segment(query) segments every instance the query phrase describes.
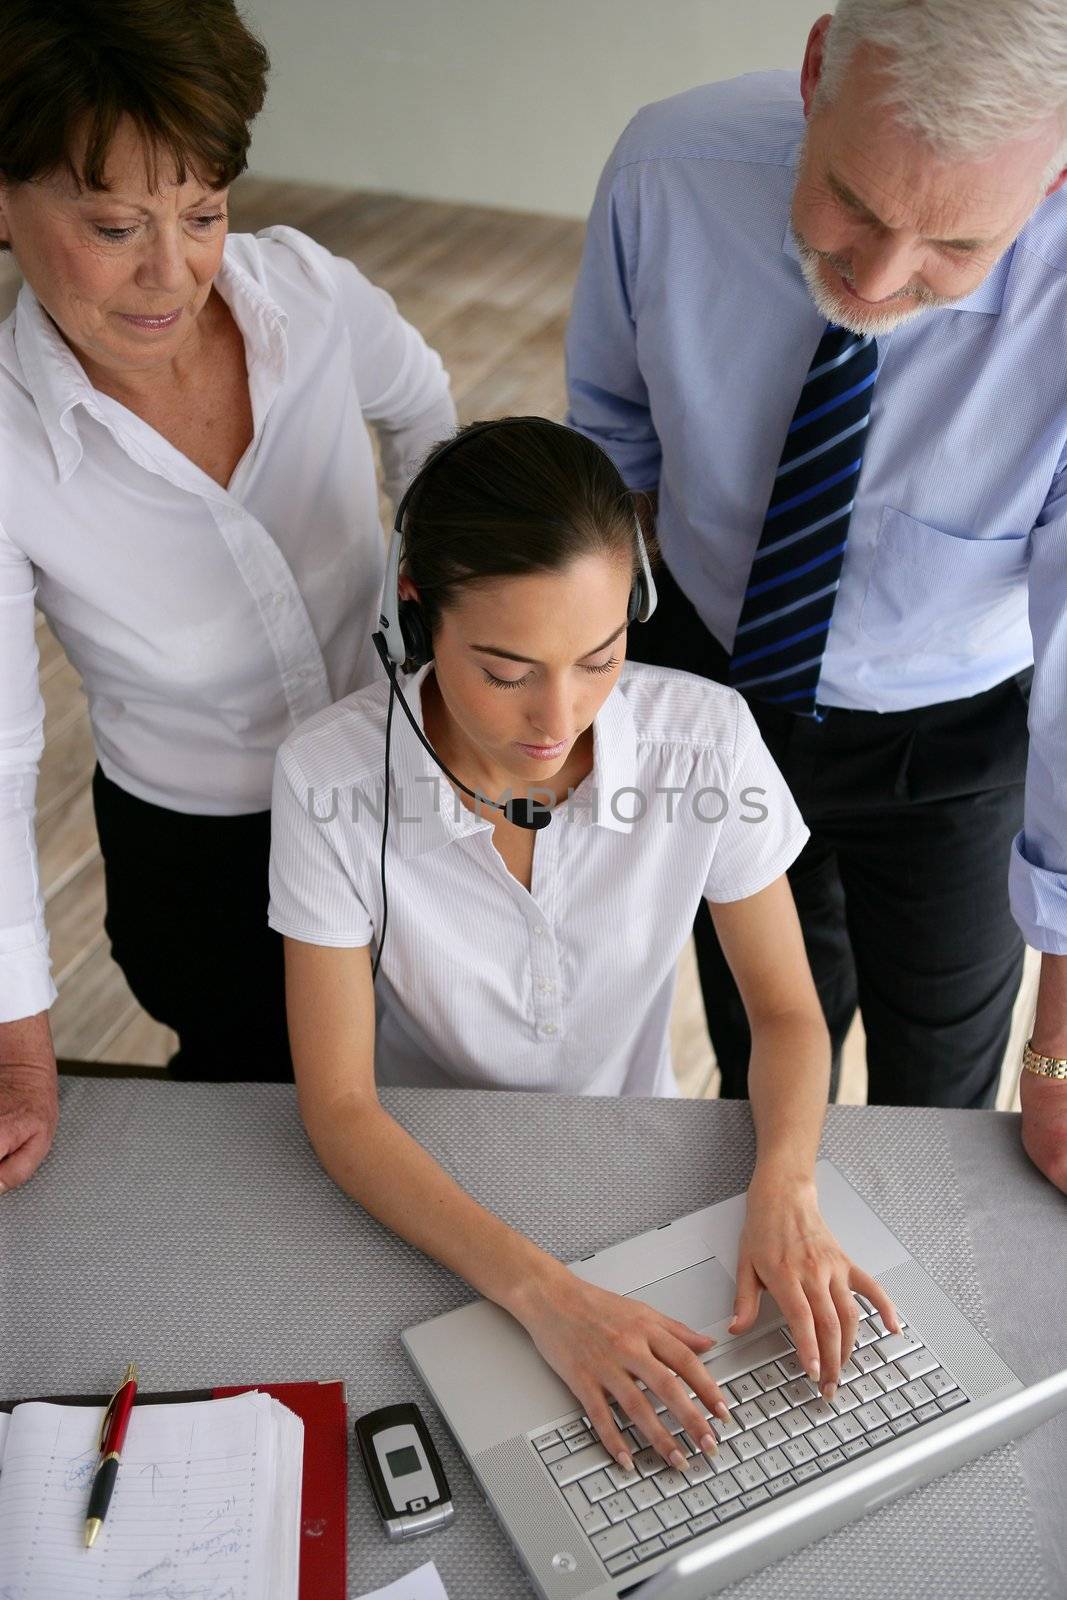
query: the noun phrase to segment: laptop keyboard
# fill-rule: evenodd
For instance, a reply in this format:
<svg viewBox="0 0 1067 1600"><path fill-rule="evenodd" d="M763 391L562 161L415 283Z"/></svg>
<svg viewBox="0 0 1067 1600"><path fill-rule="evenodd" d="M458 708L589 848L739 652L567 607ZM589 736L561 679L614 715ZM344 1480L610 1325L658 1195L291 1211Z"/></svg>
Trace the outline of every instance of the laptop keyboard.
<svg viewBox="0 0 1067 1600"><path fill-rule="evenodd" d="M969 1401L952 1376L907 1326L891 1335L869 1301L856 1295L861 1315L854 1352L842 1368L839 1388L832 1401L825 1401L802 1369L788 1330L776 1327L710 1364L732 1414L730 1422L708 1417L720 1444L709 1462L654 1395L650 1399L692 1458L683 1472L670 1468L616 1406L614 1415L634 1460L634 1472L623 1471L596 1439L585 1416L532 1436L531 1443L611 1575L622 1573L856 1459Z"/></svg>

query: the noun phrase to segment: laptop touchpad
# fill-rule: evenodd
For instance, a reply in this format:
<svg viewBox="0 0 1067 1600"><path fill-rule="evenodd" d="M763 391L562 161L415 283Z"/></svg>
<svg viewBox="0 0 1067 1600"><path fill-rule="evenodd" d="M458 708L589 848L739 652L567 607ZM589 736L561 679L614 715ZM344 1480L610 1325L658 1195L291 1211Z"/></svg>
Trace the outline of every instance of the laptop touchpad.
<svg viewBox="0 0 1067 1600"><path fill-rule="evenodd" d="M631 1291L627 1297L639 1300L699 1331L730 1315L734 1309L735 1282L715 1256Z"/></svg>

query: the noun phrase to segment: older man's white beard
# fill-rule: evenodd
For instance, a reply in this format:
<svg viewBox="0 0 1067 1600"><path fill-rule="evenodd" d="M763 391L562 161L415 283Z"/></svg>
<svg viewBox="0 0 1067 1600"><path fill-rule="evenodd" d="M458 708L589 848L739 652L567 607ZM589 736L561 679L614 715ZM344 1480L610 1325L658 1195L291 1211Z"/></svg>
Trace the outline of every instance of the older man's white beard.
<svg viewBox="0 0 1067 1600"><path fill-rule="evenodd" d="M951 305L952 299L935 295L925 288L908 291L902 298L917 302L893 308L893 303L868 310L833 294L826 288L819 275L819 263L825 260L833 267L833 259L816 251L800 238L794 230L794 237L807 287L818 310L828 321L859 335L879 335L888 333L930 308Z"/></svg>

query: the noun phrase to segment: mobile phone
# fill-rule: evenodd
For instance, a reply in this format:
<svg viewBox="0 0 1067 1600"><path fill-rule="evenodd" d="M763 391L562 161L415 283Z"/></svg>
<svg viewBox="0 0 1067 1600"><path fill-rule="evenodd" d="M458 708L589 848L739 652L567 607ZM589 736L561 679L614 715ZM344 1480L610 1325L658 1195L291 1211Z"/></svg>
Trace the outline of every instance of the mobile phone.
<svg viewBox="0 0 1067 1600"><path fill-rule="evenodd" d="M385 1531L391 1541L411 1538L444 1526L455 1515L449 1487L437 1452L418 1407L410 1402L380 1408L357 1419L353 1428Z"/></svg>

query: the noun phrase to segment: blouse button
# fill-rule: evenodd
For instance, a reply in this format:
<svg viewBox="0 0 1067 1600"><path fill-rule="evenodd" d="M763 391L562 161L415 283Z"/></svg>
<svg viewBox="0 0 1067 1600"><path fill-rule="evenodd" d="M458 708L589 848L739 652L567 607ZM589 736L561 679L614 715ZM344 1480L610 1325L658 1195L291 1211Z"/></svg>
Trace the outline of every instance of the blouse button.
<svg viewBox="0 0 1067 1600"><path fill-rule="evenodd" d="M554 992L555 986L552 982L545 980L541 980L538 984L538 992L545 994L550 994Z"/></svg>
<svg viewBox="0 0 1067 1600"><path fill-rule="evenodd" d="M557 1028L555 1024L547 1023L543 1025L541 1032L547 1036L554 1036L557 1032Z"/></svg>

